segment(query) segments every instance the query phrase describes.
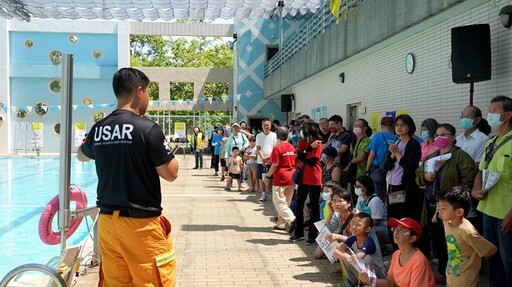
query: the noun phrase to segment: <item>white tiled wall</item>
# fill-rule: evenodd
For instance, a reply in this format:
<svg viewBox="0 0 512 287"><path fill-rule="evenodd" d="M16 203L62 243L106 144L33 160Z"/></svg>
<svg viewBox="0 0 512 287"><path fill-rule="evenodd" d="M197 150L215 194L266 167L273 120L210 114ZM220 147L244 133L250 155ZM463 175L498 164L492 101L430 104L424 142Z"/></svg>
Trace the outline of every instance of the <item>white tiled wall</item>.
<svg viewBox="0 0 512 287"><path fill-rule="evenodd" d="M499 94L511 96L512 78L512 53L511 44L512 29L505 29L499 21L498 15L500 8L506 5L512 5L512 1L495 1L496 5L490 2L468 11L463 11L459 15L448 20L422 30L407 39L381 48L377 46L369 49L372 53L356 61L347 60L348 64L340 63L334 71L322 76L306 80L293 88L295 95L297 112L308 115L312 107L328 104L328 115L339 114L345 119L347 115L347 105L360 102L362 106L366 106L366 113L359 116L368 119L371 112L380 112L381 117L387 111L408 110L418 126L424 118L432 117L441 122L449 122L458 128L458 118L463 108L469 104L469 84L453 84L449 62L451 51L451 28L472 24L489 23L491 27L492 75L491 81L475 83L474 104L482 109L485 118L490 99ZM405 69L405 58L408 53L413 53L416 61L415 71L409 75ZM340 83L338 76L340 72L345 72L345 83Z"/></svg>

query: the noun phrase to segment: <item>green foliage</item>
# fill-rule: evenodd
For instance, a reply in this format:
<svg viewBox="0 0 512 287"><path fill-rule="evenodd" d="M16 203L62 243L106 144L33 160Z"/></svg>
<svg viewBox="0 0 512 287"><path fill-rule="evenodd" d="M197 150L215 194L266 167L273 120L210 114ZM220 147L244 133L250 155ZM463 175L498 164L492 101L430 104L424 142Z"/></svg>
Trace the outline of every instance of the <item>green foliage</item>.
<svg viewBox="0 0 512 287"><path fill-rule="evenodd" d="M171 38L160 36L148 36L130 35L130 60L131 66L158 67L233 68L233 55L232 51L226 43L220 38L214 38L196 37L189 40L188 38ZM172 114L176 121L181 121L186 122L187 132L191 132L194 125L200 126L203 131L206 131L206 127L216 126L224 122L230 122L231 113L229 111L223 112L206 111L200 112L201 116L197 116L199 112L187 111L173 111ZM184 100L188 99L192 100L194 96L194 88L192 83L171 83L170 90L171 100ZM222 95L228 95L229 87L228 83L206 83L204 89L206 98L212 96L215 100L220 101ZM152 82L149 87L150 89L150 100L159 100L159 87L158 83ZM150 111L149 115L168 115L171 111ZM166 120L155 117L163 127L167 125ZM193 119L192 114L196 115L196 123Z"/></svg>

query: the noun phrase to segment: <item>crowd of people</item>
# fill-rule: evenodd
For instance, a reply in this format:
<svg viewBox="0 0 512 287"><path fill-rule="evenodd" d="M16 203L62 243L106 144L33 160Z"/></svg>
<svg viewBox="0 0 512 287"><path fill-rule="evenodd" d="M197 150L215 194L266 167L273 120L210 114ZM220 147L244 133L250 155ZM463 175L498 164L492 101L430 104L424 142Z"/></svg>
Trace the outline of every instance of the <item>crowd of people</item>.
<svg viewBox="0 0 512 287"><path fill-rule="evenodd" d="M338 244L333 254L340 263L333 270L340 269L343 274L340 286L434 286L441 283L450 286L478 286L482 257L489 265L489 286L512 286L512 249L504 247L512 242L512 122L512 99L500 95L491 100L487 119L483 118L481 109L474 106L466 106L460 114L461 135L450 123L438 123L434 118L422 119L419 129L411 116L403 114L395 118L387 116L381 118L379 131L374 133L365 119L357 119L351 128L344 127L342 116L336 115L315 122L305 115L293 120L285 127L277 121L263 120L261 126L251 129L243 122L216 127L209 140L212 147L212 167L220 180L226 182L225 191L231 191L236 182L236 190L241 191L247 185L247 191L257 193L260 203L271 197L277 213L274 229L290 232L289 242L305 241L307 245L316 245L319 232L315 224L321 220L331 233L326 240ZM206 140L199 129L194 131L197 145ZM319 246L313 254L319 260L327 257ZM368 269L356 269L354 262L362 262ZM382 255L393 254L389 262L382 261ZM202 168L202 161L197 159L195 168ZM435 276L430 263L438 265ZM496 135L489 136L494 129ZM196 157L203 157L200 151Z"/></svg>

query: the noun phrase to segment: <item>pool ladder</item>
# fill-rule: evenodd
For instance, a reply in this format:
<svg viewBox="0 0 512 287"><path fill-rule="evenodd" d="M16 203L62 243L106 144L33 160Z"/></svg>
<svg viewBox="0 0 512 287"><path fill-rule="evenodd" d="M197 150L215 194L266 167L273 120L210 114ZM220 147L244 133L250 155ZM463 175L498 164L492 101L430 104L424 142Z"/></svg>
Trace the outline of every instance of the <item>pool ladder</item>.
<svg viewBox="0 0 512 287"><path fill-rule="evenodd" d="M52 285L47 286L67 287L66 283L57 270L54 269L46 265L42 264L31 263L29 264L25 264L17 267L12 270L4 277L0 283L0 287L4 287L11 282L12 279L16 280L23 275L24 272L31 271L38 271L44 274L49 275L51 279L53 279Z"/></svg>

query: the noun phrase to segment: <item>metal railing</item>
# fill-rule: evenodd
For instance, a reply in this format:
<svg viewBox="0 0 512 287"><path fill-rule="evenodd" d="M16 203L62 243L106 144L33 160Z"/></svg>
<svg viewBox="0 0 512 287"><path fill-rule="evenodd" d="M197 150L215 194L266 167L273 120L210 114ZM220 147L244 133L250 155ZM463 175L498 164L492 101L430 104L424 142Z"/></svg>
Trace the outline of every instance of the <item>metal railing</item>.
<svg viewBox="0 0 512 287"><path fill-rule="evenodd" d="M46 265L42 264L38 264L30 263L32 264L27 264L19 266L15 268L8 273L5 276L0 283L0 287L5 287L10 283L12 279L16 279L20 277L23 273L30 271L38 271L44 274L48 275L52 278L54 283L59 287L66 287L67 285L66 283L59 273L54 269Z"/></svg>
<svg viewBox="0 0 512 287"><path fill-rule="evenodd" d="M267 78L270 74L276 70L300 50L309 44L309 42L322 33L336 20L332 14L329 5L329 1L325 1L326 5L321 6L317 12L296 32L291 35L280 49L265 66L264 77ZM342 14L365 0L344 0L341 5L342 6L339 12L340 18Z"/></svg>

